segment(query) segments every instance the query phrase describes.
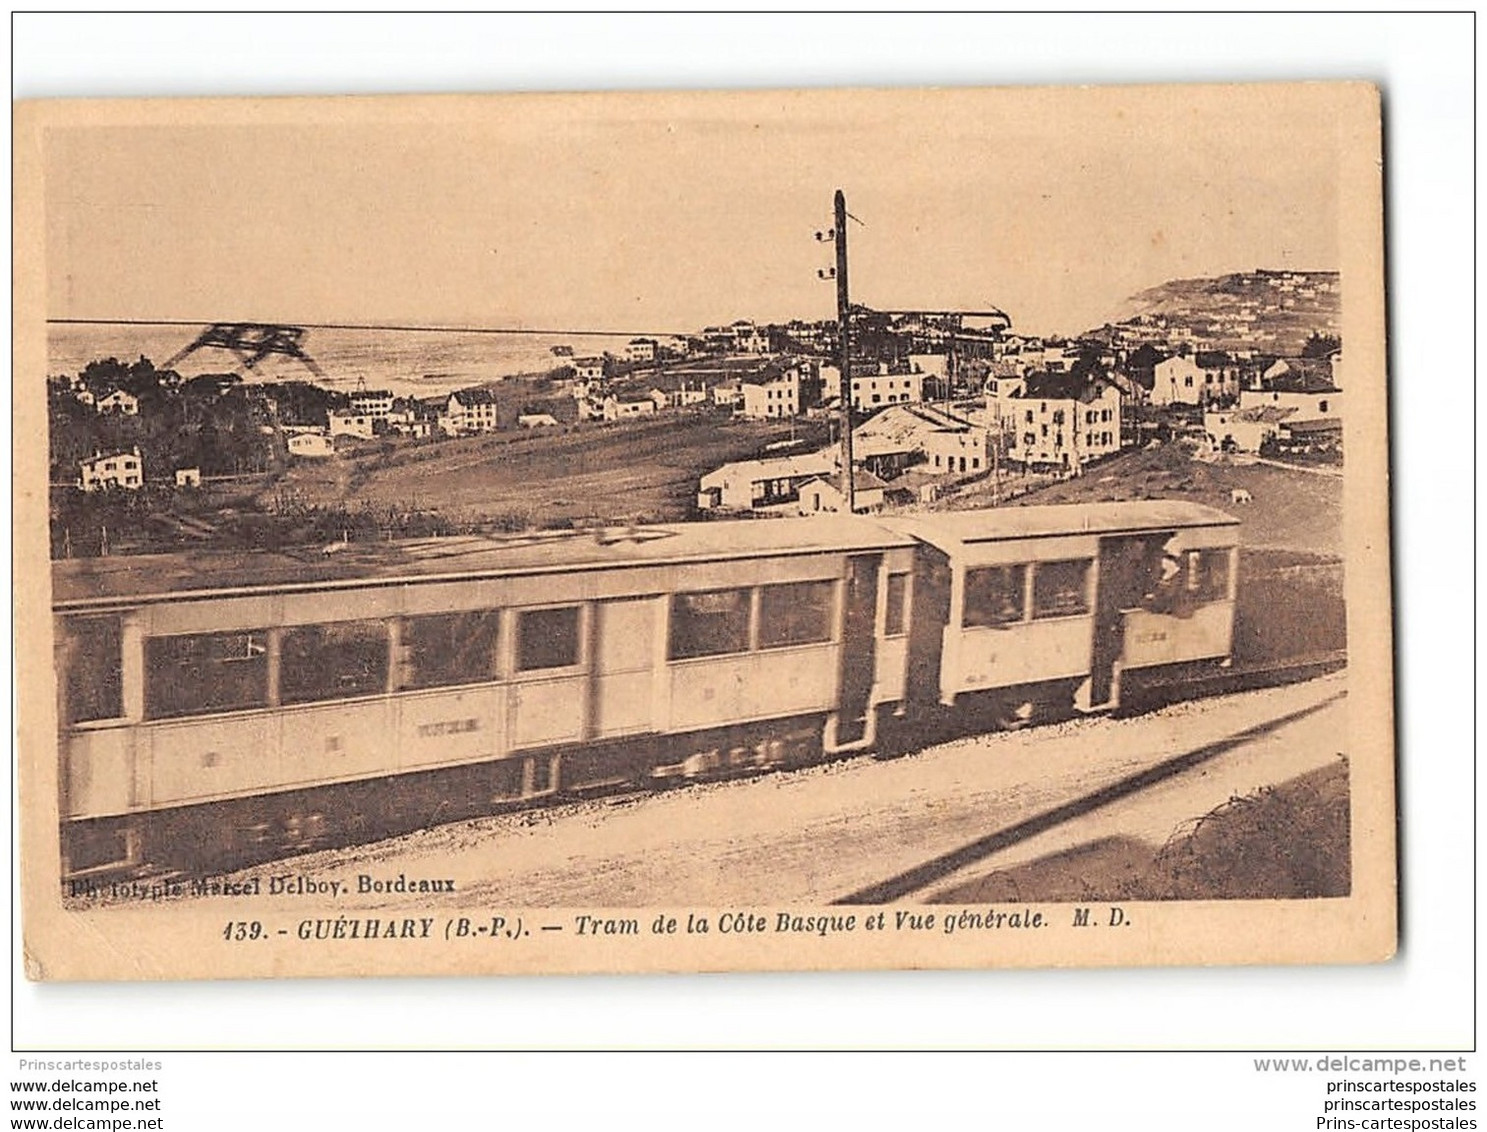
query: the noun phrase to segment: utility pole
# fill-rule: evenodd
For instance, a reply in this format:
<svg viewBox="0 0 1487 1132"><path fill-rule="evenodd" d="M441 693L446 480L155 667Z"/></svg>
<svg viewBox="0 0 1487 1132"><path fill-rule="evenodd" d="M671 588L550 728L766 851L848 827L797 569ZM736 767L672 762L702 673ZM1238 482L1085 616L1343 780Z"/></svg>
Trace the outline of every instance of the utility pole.
<svg viewBox="0 0 1487 1132"><path fill-rule="evenodd" d="M834 217L836 252L836 276L839 330L840 406L842 436L843 486L849 513L855 513L855 489L852 444L850 350L850 317L847 258L847 213L843 191L837 189L834 200Z"/></svg>
<svg viewBox="0 0 1487 1132"><path fill-rule="evenodd" d="M841 433L843 476L843 493L850 513L856 511L852 447L850 347L850 306L847 269L847 242L846 225L848 217L843 191L836 190L834 202L834 227L828 232L815 232L818 242L835 241L835 268L818 270L818 276L823 279L835 279L837 287L839 388L839 425Z"/></svg>
<svg viewBox="0 0 1487 1132"><path fill-rule="evenodd" d="M952 392L957 375L956 336L956 330L959 316L951 315L950 321L944 394L947 404L952 400Z"/></svg>

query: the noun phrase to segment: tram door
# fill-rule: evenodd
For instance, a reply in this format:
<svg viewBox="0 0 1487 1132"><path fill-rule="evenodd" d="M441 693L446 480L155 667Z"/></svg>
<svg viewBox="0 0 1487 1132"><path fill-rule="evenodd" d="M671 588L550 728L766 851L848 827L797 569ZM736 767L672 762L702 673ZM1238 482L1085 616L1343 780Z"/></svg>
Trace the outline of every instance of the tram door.
<svg viewBox="0 0 1487 1132"><path fill-rule="evenodd" d="M1114 689L1115 667L1124 651L1124 611L1140 606L1154 576L1153 548L1158 552L1170 535L1104 537L1099 540L1099 562L1095 603L1095 620L1090 675L1091 684L1090 701L1092 706L1104 705L1111 700Z"/></svg>
<svg viewBox="0 0 1487 1132"><path fill-rule="evenodd" d="M876 669L876 620L879 570L882 556L878 554L850 556L847 561L839 686L837 742L852 742L863 738Z"/></svg>

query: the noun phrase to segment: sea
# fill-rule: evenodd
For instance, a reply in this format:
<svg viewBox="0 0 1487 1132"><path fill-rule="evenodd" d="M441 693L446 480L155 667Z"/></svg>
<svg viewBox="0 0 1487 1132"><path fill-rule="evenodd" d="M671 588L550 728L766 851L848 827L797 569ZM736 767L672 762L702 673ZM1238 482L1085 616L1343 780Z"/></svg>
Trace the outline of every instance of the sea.
<svg viewBox="0 0 1487 1132"><path fill-rule="evenodd" d="M622 355L631 335L505 331L307 328L299 344L325 374L319 378L297 358L271 355L249 372L232 352L219 348L199 348L171 367L187 378L204 373L238 372L247 380L270 382L305 380L348 393L363 384L369 389L386 389L400 396L431 397L522 373L545 372L568 362L568 356L553 352L556 346L580 357L608 352ZM206 326L172 325L54 323L48 327L48 376L78 374L89 362L113 357L130 364L142 356L158 366L193 343Z"/></svg>

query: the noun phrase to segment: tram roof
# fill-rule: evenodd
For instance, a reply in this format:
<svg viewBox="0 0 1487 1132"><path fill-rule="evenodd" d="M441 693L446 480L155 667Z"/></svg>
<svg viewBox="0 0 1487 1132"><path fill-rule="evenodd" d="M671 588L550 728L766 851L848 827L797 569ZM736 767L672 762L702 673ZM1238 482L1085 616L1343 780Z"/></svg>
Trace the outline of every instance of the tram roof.
<svg viewBox="0 0 1487 1132"><path fill-rule="evenodd" d="M863 516L825 515L801 519L742 520L533 532L505 537L459 536L376 543L349 543L330 552L310 547L279 551L202 551L62 560L52 563L53 604L59 607L122 599L143 599L244 590L258 591L342 583L470 578L766 557L848 553L913 546L912 537Z"/></svg>
<svg viewBox="0 0 1487 1132"><path fill-rule="evenodd" d="M948 551L968 544L1073 535L1112 535L1135 532L1237 526L1240 520L1214 508L1178 500L1148 500L1127 502L1003 507L990 510L942 512L882 519L883 524Z"/></svg>

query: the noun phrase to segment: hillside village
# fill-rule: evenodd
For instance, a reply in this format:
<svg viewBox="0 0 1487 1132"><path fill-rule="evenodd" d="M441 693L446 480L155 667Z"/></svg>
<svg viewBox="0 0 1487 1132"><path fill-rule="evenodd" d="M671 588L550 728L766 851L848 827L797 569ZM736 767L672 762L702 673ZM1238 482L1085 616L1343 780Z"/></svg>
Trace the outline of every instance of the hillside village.
<svg viewBox="0 0 1487 1132"><path fill-rule="evenodd" d="M253 512L324 511L306 537L320 538L365 500L383 499L387 513L372 525L392 536L456 524L471 529L496 518L517 525L623 517L655 519L842 511L848 506L838 422L852 421L852 497L857 511L941 505L966 492L998 504L1050 483L1083 477L1127 450L1175 442L1200 460L1268 460L1324 467L1342 462L1342 372L1336 273L1259 271L1209 280L1176 281L1134 297L1130 317L1069 338L1019 334L1001 312L882 312L854 307L848 414L842 413L835 321L709 326L690 336L632 339L622 349L595 355L555 346L550 370L471 386L435 397L408 397L365 387L342 393L311 381L264 381L235 371L184 378L143 358L127 365L111 358L48 380L55 555L120 552L207 541ZM540 508L542 484L528 483L532 509L496 515L440 476L514 475L509 463L563 451L586 477L609 468L611 487L638 471L631 463L656 427L672 437L673 457L642 457L659 466L653 510L636 514L630 495L585 499L593 508ZM417 474L414 489L396 477Z"/></svg>

